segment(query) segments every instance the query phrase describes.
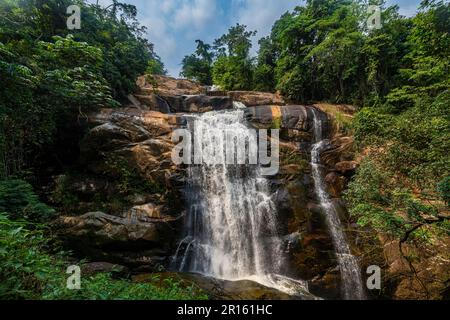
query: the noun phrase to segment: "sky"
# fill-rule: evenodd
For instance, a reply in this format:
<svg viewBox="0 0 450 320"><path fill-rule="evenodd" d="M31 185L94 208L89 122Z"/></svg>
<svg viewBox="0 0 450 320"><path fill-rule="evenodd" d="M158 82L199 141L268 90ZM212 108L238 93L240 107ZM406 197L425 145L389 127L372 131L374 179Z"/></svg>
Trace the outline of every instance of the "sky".
<svg viewBox="0 0 450 320"><path fill-rule="evenodd" d="M181 67L181 62L184 56L192 53L196 48L195 40L200 39L209 43L227 32L228 28L238 23L247 25L250 30L255 30L259 31L254 40L253 53L257 51L257 40L269 34L273 23L284 13L303 3L303 0L121 0L137 7L141 24L148 28L148 38L155 46L155 50L164 63L170 76L178 77ZM395 4L399 5L401 14L407 16L414 15L421 0L387 0L388 5ZM113 2L110 0L100 0L100 4L107 5Z"/></svg>

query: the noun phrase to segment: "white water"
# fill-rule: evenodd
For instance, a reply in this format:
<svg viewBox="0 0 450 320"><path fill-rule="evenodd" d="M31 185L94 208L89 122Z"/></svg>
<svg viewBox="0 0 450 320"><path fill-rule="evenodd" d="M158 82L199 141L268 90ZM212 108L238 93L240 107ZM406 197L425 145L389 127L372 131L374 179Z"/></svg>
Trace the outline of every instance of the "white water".
<svg viewBox="0 0 450 320"><path fill-rule="evenodd" d="M233 105L234 109L246 109L247 107L244 103L237 101L233 101Z"/></svg>
<svg viewBox="0 0 450 320"><path fill-rule="evenodd" d="M188 167L189 179L187 195L190 206L187 216L186 237L181 242L175 255L175 262L179 271L192 272L230 281L251 280L293 295L298 294L307 294L307 282L282 276L285 257L282 248L282 243L277 231L277 219L275 206L269 195L267 180L261 175L259 165L227 165L225 159L226 144L225 131L235 132L238 142L245 143L249 141L256 144L256 138L251 133L244 119L243 104L235 104L235 111L211 112L190 117L188 126L193 136L199 137L204 151L203 158L203 165Z"/></svg>
<svg viewBox="0 0 450 320"><path fill-rule="evenodd" d="M320 169L321 163L321 153L324 149L328 141L323 138L323 133L322 122L316 109L312 109L314 114L314 129L315 143L313 147L311 155L312 163L312 172L316 193L321 206L325 210L327 224L330 232L337 257L341 275L341 288L344 300L362 300L366 299L365 293L361 276L361 272L356 258L352 254L344 233L342 229L342 224L335 207L329 195L326 191L322 173Z"/></svg>

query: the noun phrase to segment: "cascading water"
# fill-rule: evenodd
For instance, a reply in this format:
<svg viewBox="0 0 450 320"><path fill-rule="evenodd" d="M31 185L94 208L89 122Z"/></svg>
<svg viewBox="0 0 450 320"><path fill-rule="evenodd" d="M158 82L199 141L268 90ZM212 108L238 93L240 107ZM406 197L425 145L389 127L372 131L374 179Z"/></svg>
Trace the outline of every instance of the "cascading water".
<svg viewBox="0 0 450 320"><path fill-rule="evenodd" d="M311 152L312 172L316 193L321 206L325 210L327 224L330 232L337 257L341 275L343 298L349 300L362 300L366 299L360 269L356 257L351 254L351 251L342 228L342 224L335 207L329 195L326 191L321 170L321 153L329 142L323 136L322 120L321 120L317 110L313 108L312 111L314 115L314 131L315 143Z"/></svg>
<svg viewBox="0 0 450 320"><path fill-rule="evenodd" d="M307 283L282 276L284 256L282 248L282 243L277 231L276 208L269 195L267 180L262 176L258 165L229 165L225 160L226 145L225 132L233 132L240 144L257 143L256 138L246 124L242 105L235 105L235 110L208 113L190 116L188 120L188 127L193 136L197 138L203 150L203 165L189 165L187 195L189 205L186 224L186 237L181 242L175 255L176 268L180 271L198 273L225 280L251 280L290 294L307 294Z"/></svg>

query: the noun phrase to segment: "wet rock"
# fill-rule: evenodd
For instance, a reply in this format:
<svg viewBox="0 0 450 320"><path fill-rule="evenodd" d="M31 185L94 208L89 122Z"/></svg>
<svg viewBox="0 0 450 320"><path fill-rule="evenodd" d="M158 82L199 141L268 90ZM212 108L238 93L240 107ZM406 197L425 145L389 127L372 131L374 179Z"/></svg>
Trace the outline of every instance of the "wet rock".
<svg viewBox="0 0 450 320"><path fill-rule="evenodd" d="M301 246L302 237L301 233L297 232L296 232L286 236L282 239L285 245L286 251L287 252L291 253L293 251L299 248L300 244Z"/></svg>
<svg viewBox="0 0 450 320"><path fill-rule="evenodd" d="M245 110L248 120L260 126L271 128L293 129L307 132L309 128L307 122L313 120L308 115L306 107L298 105L283 106L263 105L265 106L251 107Z"/></svg>
<svg viewBox="0 0 450 320"><path fill-rule="evenodd" d="M313 295L303 291L298 293L298 295L290 295L250 280L231 281L221 280L196 274L188 273L164 273L162 274L143 274L132 277L134 282L143 283L149 282L163 285L164 279L169 278L180 281L182 286L198 288L208 295L209 298L215 300L250 300L254 301L263 300L313 300L318 299Z"/></svg>
<svg viewBox="0 0 450 320"><path fill-rule="evenodd" d="M136 95L136 99L139 102L140 106L139 108L145 110L150 110L160 112L166 114L171 113L170 107L167 101L161 97L153 93L146 95L140 94L142 95Z"/></svg>
<svg viewBox="0 0 450 320"><path fill-rule="evenodd" d="M307 224L307 228L308 232L313 233L322 230L327 230L327 226L324 211L321 205L317 203L312 202L308 202L306 206L308 210L307 221L306 219Z"/></svg>
<svg viewBox="0 0 450 320"><path fill-rule="evenodd" d="M331 201L341 221L345 224L348 222L349 218L348 212L345 203L342 199L343 198L333 198L335 199L331 199Z"/></svg>
<svg viewBox="0 0 450 320"><path fill-rule="evenodd" d="M347 179L344 177L340 175L335 172L331 172L326 175L325 180L325 181L327 185L327 191L330 195L331 197L336 198L341 197L343 191L346 185L346 183Z"/></svg>
<svg viewBox="0 0 450 320"><path fill-rule="evenodd" d="M199 112L201 113L211 111L217 111L229 109L233 108L232 100L228 97L221 97L198 95L200 96L189 96L185 98L185 103L186 109L181 111L188 112Z"/></svg>
<svg viewBox="0 0 450 320"><path fill-rule="evenodd" d="M334 268L329 271L323 276L319 275L310 281L309 286L311 292L325 299L331 299L335 300L341 298L340 285L340 276L338 268Z"/></svg>

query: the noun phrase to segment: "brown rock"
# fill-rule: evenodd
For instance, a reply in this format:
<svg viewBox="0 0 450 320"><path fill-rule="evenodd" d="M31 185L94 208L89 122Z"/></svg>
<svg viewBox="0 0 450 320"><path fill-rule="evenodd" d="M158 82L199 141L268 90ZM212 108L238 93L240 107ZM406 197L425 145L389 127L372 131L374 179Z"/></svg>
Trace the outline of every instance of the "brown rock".
<svg viewBox="0 0 450 320"><path fill-rule="evenodd" d="M231 91L227 94L233 99L231 100L244 103L247 107L267 105L284 105L285 103L282 97L278 94L269 93L265 92L243 91Z"/></svg>
<svg viewBox="0 0 450 320"><path fill-rule="evenodd" d="M289 129L293 129L306 132L308 131L312 122L312 118L308 114L306 106L295 105L285 106L263 105L265 106L251 107L246 109L246 115L251 122L270 128Z"/></svg>
<svg viewBox="0 0 450 320"><path fill-rule="evenodd" d="M335 169L343 174L353 174L358 167L359 166L358 162L354 161L343 161L336 164Z"/></svg>
<svg viewBox="0 0 450 320"><path fill-rule="evenodd" d="M152 203L147 204L135 206L129 210L128 216L132 219L137 219L140 221L145 221L151 219L159 219L163 218L162 211L163 206L158 206Z"/></svg>
<svg viewBox="0 0 450 320"><path fill-rule="evenodd" d="M159 96L153 93L146 95L140 94L142 95L136 95L136 99L139 101L140 105L140 109L149 110L155 111L167 114L171 112L170 107L166 100L165 100Z"/></svg>
<svg viewBox="0 0 450 320"><path fill-rule="evenodd" d="M140 94L148 95L154 93L163 96L188 95L195 95L204 93L205 89L199 84L195 82L189 80L183 79L177 79L160 75L145 75L138 78L137 83L139 88Z"/></svg>
<svg viewBox="0 0 450 320"><path fill-rule="evenodd" d="M166 247L168 238L172 233L168 223L178 220L176 218L170 217L164 217L152 220L153 222L143 221L137 217L122 218L113 216L100 212L93 212L77 217L62 217L56 220L54 224L62 237L71 239L82 242L89 246L101 246L121 243L125 243L131 247L135 242L146 242L149 246Z"/></svg>
<svg viewBox="0 0 450 320"><path fill-rule="evenodd" d="M335 172L330 172L332 173L327 174L325 178L325 181L327 185L328 189L329 190L327 190L331 197L332 197L336 198L341 196L346 184L346 178L340 175Z"/></svg>

